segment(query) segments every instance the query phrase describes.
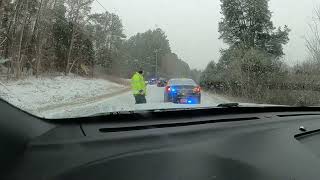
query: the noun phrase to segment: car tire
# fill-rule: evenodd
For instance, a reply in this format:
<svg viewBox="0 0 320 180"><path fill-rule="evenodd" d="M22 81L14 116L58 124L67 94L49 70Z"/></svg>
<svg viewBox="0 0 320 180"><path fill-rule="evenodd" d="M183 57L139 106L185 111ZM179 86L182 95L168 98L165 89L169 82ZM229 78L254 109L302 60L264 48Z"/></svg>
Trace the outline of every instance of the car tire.
<svg viewBox="0 0 320 180"><path fill-rule="evenodd" d="M169 102L168 97L167 95L164 95L164 101L165 103Z"/></svg>
<svg viewBox="0 0 320 180"><path fill-rule="evenodd" d="M200 104L201 104L201 97L200 95L197 99L197 103Z"/></svg>

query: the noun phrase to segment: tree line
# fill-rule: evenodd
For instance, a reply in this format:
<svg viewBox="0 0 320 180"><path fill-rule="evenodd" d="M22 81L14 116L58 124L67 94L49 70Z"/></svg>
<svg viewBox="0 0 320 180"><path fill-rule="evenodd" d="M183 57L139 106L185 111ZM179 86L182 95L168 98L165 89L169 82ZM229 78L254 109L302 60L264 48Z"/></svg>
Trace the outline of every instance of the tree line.
<svg viewBox="0 0 320 180"><path fill-rule="evenodd" d="M143 33L139 33L131 37L127 40L123 42L122 51L121 49L122 55L115 61L121 63L125 63L118 65L114 68L115 72L120 74L126 74L130 75L133 72L142 69L147 73L145 73L148 78L157 77L169 78L174 77L191 77L194 70L191 70L188 64L179 58L178 55L172 52L169 41L165 33L162 29L158 28L153 30L149 30Z"/></svg>
<svg viewBox="0 0 320 180"><path fill-rule="evenodd" d="M1 0L0 6L0 74L9 78L20 78L28 74L38 76L45 73L62 72L65 74L73 73L81 75L92 75L99 73L119 76L130 77L134 71L140 68L144 69L149 76L163 76L165 75L174 76L176 72L180 72L179 76L190 77L192 73L188 64L183 61L175 54L171 50L169 42L164 31L159 28L153 30L149 30L143 33L139 33L127 39L122 22L118 15L109 12L97 13L91 13L91 8L94 0Z"/></svg>
<svg viewBox="0 0 320 180"><path fill-rule="evenodd" d="M221 0L221 13L223 17L219 25L220 38L228 45L228 48L221 50L221 56L219 60L210 62L204 71L201 76L201 85L205 88L213 91L253 102L277 104L304 105L310 105L319 104L319 71L319 48L320 40L317 29L320 22L313 26L314 35L308 39L308 48L310 51L311 59L293 67L288 66L282 59L284 54L283 50L283 46L289 42L289 37L290 29L286 26L276 28L271 20L272 14L269 8L269 0Z"/></svg>

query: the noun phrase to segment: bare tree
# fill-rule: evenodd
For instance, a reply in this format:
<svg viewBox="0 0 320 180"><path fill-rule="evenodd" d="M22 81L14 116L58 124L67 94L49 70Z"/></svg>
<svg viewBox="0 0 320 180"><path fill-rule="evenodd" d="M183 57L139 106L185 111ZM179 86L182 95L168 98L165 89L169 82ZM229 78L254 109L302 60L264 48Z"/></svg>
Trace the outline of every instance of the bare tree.
<svg viewBox="0 0 320 180"><path fill-rule="evenodd" d="M312 59L314 61L318 63L320 63L320 7L318 7L315 11L315 16L313 19L313 23L309 25L310 29L311 35L306 38L306 45Z"/></svg>
<svg viewBox="0 0 320 180"><path fill-rule="evenodd" d="M23 54L22 53L23 43L23 39L25 31L27 25L27 21L29 17L29 14L27 13L25 13L23 22L22 23L21 27L19 40L17 53L17 57L15 59L15 72L16 78L20 78L22 69ZM24 3L25 12L28 12L29 6L29 0L26 0L25 5Z"/></svg>
<svg viewBox="0 0 320 180"><path fill-rule="evenodd" d="M35 72L37 78L39 74L39 72L41 58L42 40L41 35L42 37L41 29L43 29L39 26L41 26L43 12L44 0L40 0L39 7L36 18L36 20L34 28L34 36L36 40L35 47L36 45L36 63ZM45 0L45 4L47 1L48 0Z"/></svg>
<svg viewBox="0 0 320 180"><path fill-rule="evenodd" d="M86 17L89 14L90 10L90 6L93 0L67 0L67 4L69 9L69 14L68 12L69 19L73 26L72 27L70 42L70 44L67 57L66 68L65 72L66 74L70 73L73 67L76 62L76 60L72 60L72 52L74 44L75 38L79 30L78 29L81 23L85 23L80 21L82 20L83 21L85 16Z"/></svg>

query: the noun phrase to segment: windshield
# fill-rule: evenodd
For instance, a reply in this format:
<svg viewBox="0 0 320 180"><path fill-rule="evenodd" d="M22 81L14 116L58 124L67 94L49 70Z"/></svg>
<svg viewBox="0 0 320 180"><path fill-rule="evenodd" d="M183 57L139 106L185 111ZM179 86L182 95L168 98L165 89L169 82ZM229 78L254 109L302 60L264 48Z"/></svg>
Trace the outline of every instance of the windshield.
<svg viewBox="0 0 320 180"><path fill-rule="evenodd" d="M150 0L131 1L122 0L0 0L0 97L15 106L37 116L51 119L84 117L98 114L128 111L133 112L141 110L171 110L216 107L220 104L231 103L254 106L263 105L318 106L320 97L320 38L319 34L320 22L320 2L309 0L304 1L302 6L300 1L284 0Z"/></svg>
<svg viewBox="0 0 320 180"><path fill-rule="evenodd" d="M193 80L189 79L173 79L169 81L168 84L171 85L188 85L195 86L196 84Z"/></svg>

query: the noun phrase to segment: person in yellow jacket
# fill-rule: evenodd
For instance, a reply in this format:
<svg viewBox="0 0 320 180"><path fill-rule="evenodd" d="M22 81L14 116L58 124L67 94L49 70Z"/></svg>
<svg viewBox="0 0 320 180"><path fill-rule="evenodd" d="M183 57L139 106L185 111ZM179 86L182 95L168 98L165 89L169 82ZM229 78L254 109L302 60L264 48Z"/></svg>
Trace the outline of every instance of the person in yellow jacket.
<svg viewBox="0 0 320 180"><path fill-rule="evenodd" d="M133 94L135 98L136 104L143 104L147 103L146 100L146 84L143 76L144 72L141 70L137 72L132 76L131 83Z"/></svg>

